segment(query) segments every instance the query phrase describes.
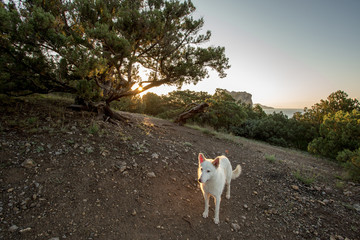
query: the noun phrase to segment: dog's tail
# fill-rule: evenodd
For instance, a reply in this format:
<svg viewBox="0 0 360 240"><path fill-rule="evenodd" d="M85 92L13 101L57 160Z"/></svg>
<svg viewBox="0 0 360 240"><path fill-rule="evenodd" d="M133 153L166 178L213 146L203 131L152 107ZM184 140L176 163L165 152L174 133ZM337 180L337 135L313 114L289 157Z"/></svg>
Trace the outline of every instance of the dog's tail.
<svg viewBox="0 0 360 240"><path fill-rule="evenodd" d="M239 165L237 165L236 169L232 171L232 177L230 178L235 179L241 174L242 170L241 166Z"/></svg>

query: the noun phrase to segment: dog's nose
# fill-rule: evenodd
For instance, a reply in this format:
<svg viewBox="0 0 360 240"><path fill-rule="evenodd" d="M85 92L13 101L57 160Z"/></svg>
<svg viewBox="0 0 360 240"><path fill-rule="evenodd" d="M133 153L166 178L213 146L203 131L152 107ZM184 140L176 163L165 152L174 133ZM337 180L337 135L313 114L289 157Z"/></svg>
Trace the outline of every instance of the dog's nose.
<svg viewBox="0 0 360 240"><path fill-rule="evenodd" d="M199 178L198 181L199 182L201 183L201 181L202 183L201 178Z"/></svg>

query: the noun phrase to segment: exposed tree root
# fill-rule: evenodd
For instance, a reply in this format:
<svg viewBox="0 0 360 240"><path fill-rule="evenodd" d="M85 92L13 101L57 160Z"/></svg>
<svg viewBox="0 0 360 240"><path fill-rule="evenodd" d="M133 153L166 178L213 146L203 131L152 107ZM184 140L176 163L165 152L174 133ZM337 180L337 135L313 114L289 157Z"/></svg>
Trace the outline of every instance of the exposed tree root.
<svg viewBox="0 0 360 240"><path fill-rule="evenodd" d="M130 120L129 118L116 111L112 110L108 104L101 102L99 103L94 103L74 104L69 106L69 109L70 108L77 111L83 111L96 112L98 115L98 119L103 119L105 122L109 122L113 124L118 125L118 122L122 122L128 124L129 124Z"/></svg>

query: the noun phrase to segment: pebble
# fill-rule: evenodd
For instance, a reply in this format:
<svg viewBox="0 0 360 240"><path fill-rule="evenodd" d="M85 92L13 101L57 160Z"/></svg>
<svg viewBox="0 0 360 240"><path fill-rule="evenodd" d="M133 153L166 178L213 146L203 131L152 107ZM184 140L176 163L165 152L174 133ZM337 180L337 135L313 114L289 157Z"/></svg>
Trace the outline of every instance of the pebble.
<svg viewBox="0 0 360 240"><path fill-rule="evenodd" d="M22 167L27 168L31 168L35 166L37 164L31 159L26 159L21 165Z"/></svg>
<svg viewBox="0 0 360 240"><path fill-rule="evenodd" d="M138 215L137 214L136 210L134 209L131 215L134 216Z"/></svg>
<svg viewBox="0 0 360 240"><path fill-rule="evenodd" d="M340 235L336 235L335 237L335 235L331 235L329 238L329 240L349 240L349 238L345 237L344 239L344 237Z"/></svg>
<svg viewBox="0 0 360 240"><path fill-rule="evenodd" d="M232 223L231 225L232 229L236 231L237 233L240 229L240 225L236 223Z"/></svg>
<svg viewBox="0 0 360 240"><path fill-rule="evenodd" d="M63 150L61 149L57 149L59 150L55 152L55 156L56 154L57 156L62 154L63 152Z"/></svg>
<svg viewBox="0 0 360 240"><path fill-rule="evenodd" d="M118 161L117 163L116 161L115 167L119 169L121 169L123 167L127 168L126 167L126 162L124 161Z"/></svg>
<svg viewBox="0 0 360 240"><path fill-rule="evenodd" d="M109 155L111 153L107 150L105 150L100 154L105 157Z"/></svg>
<svg viewBox="0 0 360 240"><path fill-rule="evenodd" d="M13 226L9 227L8 231L10 232L14 232L18 230L19 228L19 227L15 225L11 225Z"/></svg>
<svg viewBox="0 0 360 240"><path fill-rule="evenodd" d="M344 191L344 193L342 193L346 196L352 196L352 192L350 191Z"/></svg>
<svg viewBox="0 0 360 240"><path fill-rule="evenodd" d="M31 229L29 226L28 228L22 229L18 232L23 233L24 233L32 230Z"/></svg>
<svg viewBox="0 0 360 240"><path fill-rule="evenodd" d="M125 165L121 166L120 166L119 170L121 171L119 172L124 172L127 168L127 166Z"/></svg>
<svg viewBox="0 0 360 240"><path fill-rule="evenodd" d="M60 240L60 238L58 237L53 237L48 240Z"/></svg>
<svg viewBox="0 0 360 240"><path fill-rule="evenodd" d="M296 185L292 185L292 187L291 185L292 189L298 191L299 189L300 188Z"/></svg>
<svg viewBox="0 0 360 240"><path fill-rule="evenodd" d="M328 187L325 187L325 191L328 193L332 193L333 192L332 188Z"/></svg>
<svg viewBox="0 0 360 240"><path fill-rule="evenodd" d="M151 178L155 178L156 176L154 172L149 172L148 171L147 176Z"/></svg>
<svg viewBox="0 0 360 240"><path fill-rule="evenodd" d="M360 212L360 204L354 204L353 206L356 211Z"/></svg>

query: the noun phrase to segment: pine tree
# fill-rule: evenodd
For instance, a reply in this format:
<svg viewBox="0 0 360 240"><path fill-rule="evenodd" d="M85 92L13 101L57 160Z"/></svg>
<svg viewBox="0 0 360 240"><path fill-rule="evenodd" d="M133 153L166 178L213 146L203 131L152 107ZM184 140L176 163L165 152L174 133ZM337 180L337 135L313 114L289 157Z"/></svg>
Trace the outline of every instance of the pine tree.
<svg viewBox="0 0 360 240"><path fill-rule="evenodd" d="M179 87L186 83L196 83L207 77L209 69L216 70L221 78L226 76L225 71L229 66L224 47L202 47L205 42L209 41L211 32L200 33L205 22L202 18L194 19L192 15L196 8L190 1L166 0L76 0L72 1L50 0L29 0L19 2L11 1L7 3L1 2L0 7L1 52L0 57L0 93L17 94L46 93L54 91L75 93L81 101L101 103L106 112L110 111L109 104L123 97L134 95L149 89L165 84Z"/></svg>

